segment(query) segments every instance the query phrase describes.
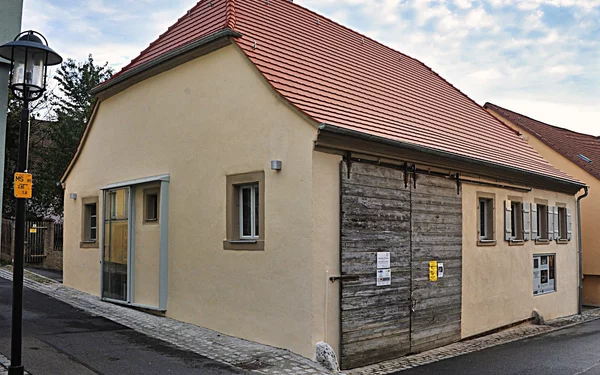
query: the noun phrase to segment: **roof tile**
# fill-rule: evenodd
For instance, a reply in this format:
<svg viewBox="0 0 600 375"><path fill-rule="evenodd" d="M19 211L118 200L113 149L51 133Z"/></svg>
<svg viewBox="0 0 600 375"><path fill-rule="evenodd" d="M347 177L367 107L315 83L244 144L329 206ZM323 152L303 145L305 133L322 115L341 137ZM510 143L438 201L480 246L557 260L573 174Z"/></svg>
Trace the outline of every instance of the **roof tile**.
<svg viewBox="0 0 600 375"><path fill-rule="evenodd" d="M422 63L296 4L288 0L203 0L131 62L119 74L132 69L161 55L225 28L231 28L243 35L235 41L271 85L291 104L316 121L416 145L565 180L576 181L565 173L556 169L510 128L496 119L476 103Z"/></svg>
<svg viewBox="0 0 600 375"><path fill-rule="evenodd" d="M491 103L486 103L484 107L493 110L505 118L534 136L572 162L596 178L600 180L600 137L579 133L566 129L547 124L529 117L496 105ZM589 158L590 162L585 161L584 158Z"/></svg>

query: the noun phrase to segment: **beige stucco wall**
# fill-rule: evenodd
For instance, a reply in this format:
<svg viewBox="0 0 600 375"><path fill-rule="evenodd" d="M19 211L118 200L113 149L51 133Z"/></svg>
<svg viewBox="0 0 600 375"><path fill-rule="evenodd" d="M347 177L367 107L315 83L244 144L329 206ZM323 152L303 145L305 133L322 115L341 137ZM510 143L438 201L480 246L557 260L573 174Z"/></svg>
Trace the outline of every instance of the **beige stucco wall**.
<svg viewBox="0 0 600 375"><path fill-rule="evenodd" d="M547 319L554 318L577 313L578 294L577 273L578 268L577 247L577 233L574 229L571 242L564 244L558 244L554 241L544 245L527 240L522 246L511 246L504 238L504 201L510 197L521 197L524 202L534 202L535 198L547 200L549 205L554 206L558 203L563 203L575 213L575 197L571 195L535 189L530 192L522 192L465 183L463 187L463 243L462 336L467 337L530 318L535 308ZM477 246L478 235L477 228L478 201L477 192L495 193L495 230L497 242L495 246ZM537 296L533 295L533 254L556 254L556 292ZM577 224L576 217L572 217L572 226L575 230Z"/></svg>
<svg viewBox="0 0 600 375"><path fill-rule="evenodd" d="M339 206L337 184L337 157L312 152L317 129L282 101L236 46L231 45L148 79L102 102L78 160L65 183L65 197L76 191L80 196L98 194L99 187L112 183L161 174L170 174L169 203L169 275L167 316L213 329L228 334L291 350L308 357L313 357L314 343L324 339L325 293L328 297L328 339L337 339L337 285L326 287L326 272L337 273L339 231L333 221ZM222 249L225 233L226 175L257 171L265 171L265 251L235 251ZM65 284L97 295L99 291L99 250L79 249L81 202L65 199ZM278 173L269 169L272 159L283 160L283 170Z"/></svg>
<svg viewBox="0 0 600 375"><path fill-rule="evenodd" d="M585 275L595 275L600 276L600 238L596 234L597 223L600 222L600 181L584 170L520 127L509 121L499 114L492 110L488 109L490 113L506 124L521 132L525 140L548 161L557 168L585 183L590 187L588 196L581 201L582 248L583 254L583 273L585 279ZM591 304L600 305L600 293L594 293L588 290L584 292L584 304ZM593 290L593 284L584 282L584 289L588 283Z"/></svg>
<svg viewBox="0 0 600 375"><path fill-rule="evenodd" d="M159 268L160 240L160 227L158 222L144 222L144 190L159 187L158 183L139 185L135 187L135 228L134 273L135 277L134 284L134 297L133 301L138 304L150 306L158 306L159 302Z"/></svg>
<svg viewBox="0 0 600 375"><path fill-rule="evenodd" d="M340 352L340 281L330 282L329 277L340 275L339 241L340 237L340 168L341 156L321 153L316 151L313 154L313 193L312 197L313 213L313 308L314 313L313 336L313 345L322 340L329 343L339 356Z"/></svg>
<svg viewBox="0 0 600 375"><path fill-rule="evenodd" d="M100 253L99 248L80 248L82 219L82 199L88 197L99 197L101 193L98 186L87 184L77 184L75 190L67 188L65 192L64 209L63 257L63 280L64 284L94 295L99 295L100 287ZM77 199L73 200L69 198L69 193L77 192ZM100 230L102 222L98 216L98 239L100 236ZM99 207L102 207L102 200L100 196ZM98 209L98 214L102 211Z"/></svg>

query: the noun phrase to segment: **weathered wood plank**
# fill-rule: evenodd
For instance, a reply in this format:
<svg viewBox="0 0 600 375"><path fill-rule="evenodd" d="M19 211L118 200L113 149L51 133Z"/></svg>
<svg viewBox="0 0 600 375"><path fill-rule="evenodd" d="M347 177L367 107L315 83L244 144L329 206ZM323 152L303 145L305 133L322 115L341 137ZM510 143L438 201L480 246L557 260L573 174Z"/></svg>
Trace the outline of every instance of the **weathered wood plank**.
<svg viewBox="0 0 600 375"><path fill-rule="evenodd" d="M462 252L462 199L457 193L455 179L418 174L416 190L409 184L405 188L403 171L362 163L353 163L349 179L346 173L346 165L342 164L341 207L341 245L342 275L358 276L355 280L346 279L342 281L341 319L342 323L342 347L341 360L344 368L366 365L452 341L460 337ZM380 251L389 251L391 256L392 285L376 287L376 253ZM437 260L444 263L445 275L436 282L429 281L429 260ZM417 300L414 314L410 309L411 298Z"/></svg>
<svg viewBox="0 0 600 375"><path fill-rule="evenodd" d="M373 176L358 174L352 174L350 179L343 178L342 183L346 185L356 185L376 187L396 190L401 191L407 191L402 180L387 177Z"/></svg>
<svg viewBox="0 0 600 375"><path fill-rule="evenodd" d="M394 325L394 321L410 318L410 307L402 305L403 306L392 306L382 307L376 310L366 309L342 310L342 317L341 322L344 335L355 330L361 330L370 327L384 326L391 327Z"/></svg>
<svg viewBox="0 0 600 375"><path fill-rule="evenodd" d="M410 293L410 289L407 285L407 287L394 290L395 289L389 289L389 293L383 293L368 297L362 296L344 297L341 305L343 311L348 311L356 309L374 308L375 309L388 304L409 305Z"/></svg>
<svg viewBox="0 0 600 375"><path fill-rule="evenodd" d="M342 345L341 366L344 370L362 366L368 363L376 363L402 356L410 352L410 342L409 333L401 335L392 336L384 340L377 338L369 341L346 345ZM375 343L375 345L370 344Z"/></svg>
<svg viewBox="0 0 600 375"><path fill-rule="evenodd" d="M404 181L404 172L400 170L392 168L387 168L367 163L353 162L351 165L351 178L355 175L359 174L373 176L386 177L398 179ZM343 164L343 172L347 172L347 166ZM347 173L344 173L344 178L347 178Z"/></svg>
<svg viewBox="0 0 600 375"><path fill-rule="evenodd" d="M346 183L341 188L342 196L357 196L371 198L389 199L390 200L410 201L410 192L407 190L399 190L396 188L383 188L371 185L367 186L353 183Z"/></svg>
<svg viewBox="0 0 600 375"><path fill-rule="evenodd" d="M408 317L402 320L391 322L390 326L378 327L363 329L349 333L344 338L342 342L344 344L356 343L368 340L372 340L378 338L385 339L390 336L405 335L410 332L410 320Z"/></svg>

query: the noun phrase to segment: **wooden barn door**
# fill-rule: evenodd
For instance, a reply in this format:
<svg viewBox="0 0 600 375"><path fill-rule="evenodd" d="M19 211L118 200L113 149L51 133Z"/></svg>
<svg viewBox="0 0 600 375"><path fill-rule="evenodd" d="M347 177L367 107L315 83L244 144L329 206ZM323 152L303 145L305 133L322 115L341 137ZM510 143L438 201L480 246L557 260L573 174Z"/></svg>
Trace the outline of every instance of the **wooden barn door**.
<svg viewBox="0 0 600 375"><path fill-rule="evenodd" d="M414 178L402 170L363 163L351 163L350 174L344 162L341 168L341 353L340 360L343 369L355 368L438 346L460 339L461 279L461 241L462 235L461 200L454 180L431 176L417 175L416 188ZM390 252L391 284L386 286L386 279L376 280L383 275L378 272L377 254ZM429 280L429 263L432 259L444 264L444 276L434 282Z"/></svg>
<svg viewBox="0 0 600 375"><path fill-rule="evenodd" d="M415 353L441 346L460 340L461 327L462 265L462 198L457 192L457 184L455 180L431 175L417 174L416 189L412 183L411 202L412 233L411 240L412 278L411 296L413 303L411 314L411 352ZM430 281L429 268L432 261L443 264L443 276L434 281Z"/></svg>
<svg viewBox="0 0 600 375"><path fill-rule="evenodd" d="M341 269L342 273L341 288L341 363L344 370L401 356L410 352L410 292L411 274L410 251L410 187L404 183L404 172L361 163L353 163L349 177L346 164L342 166L341 203ZM390 252L392 281L390 286L376 286L376 252Z"/></svg>

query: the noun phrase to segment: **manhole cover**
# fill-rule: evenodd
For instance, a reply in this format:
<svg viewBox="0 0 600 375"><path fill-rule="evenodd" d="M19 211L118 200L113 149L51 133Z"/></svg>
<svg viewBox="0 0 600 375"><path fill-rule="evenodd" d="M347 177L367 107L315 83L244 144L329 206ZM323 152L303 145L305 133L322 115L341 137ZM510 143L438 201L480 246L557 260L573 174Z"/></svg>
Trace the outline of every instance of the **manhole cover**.
<svg viewBox="0 0 600 375"><path fill-rule="evenodd" d="M257 359L253 360L236 364L234 366L245 370L257 370L267 368L271 366L270 364L261 361Z"/></svg>

